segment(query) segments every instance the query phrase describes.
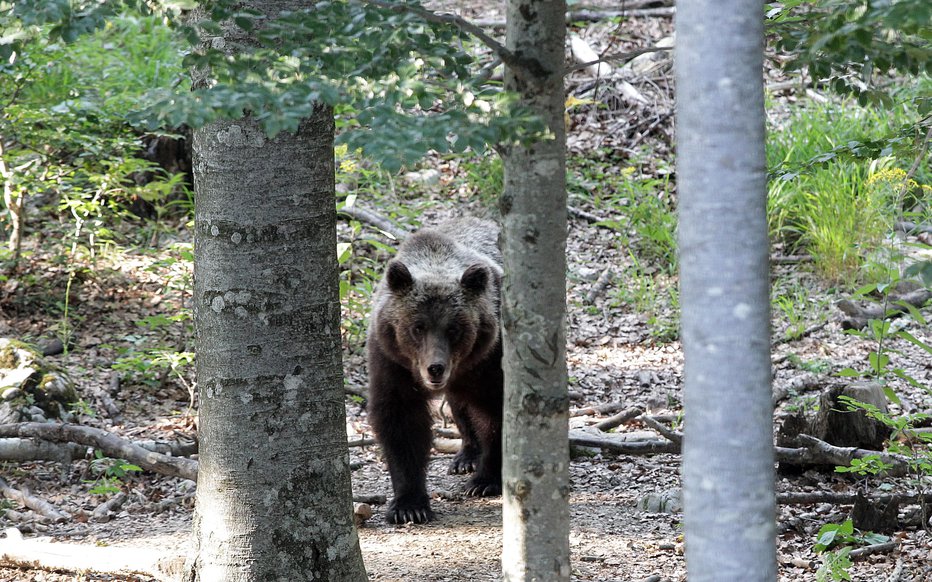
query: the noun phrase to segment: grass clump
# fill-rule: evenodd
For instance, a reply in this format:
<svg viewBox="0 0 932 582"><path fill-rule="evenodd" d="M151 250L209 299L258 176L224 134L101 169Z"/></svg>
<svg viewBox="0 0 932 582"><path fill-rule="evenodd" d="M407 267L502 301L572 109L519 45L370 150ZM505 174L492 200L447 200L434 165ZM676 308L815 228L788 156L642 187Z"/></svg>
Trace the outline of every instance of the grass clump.
<svg viewBox="0 0 932 582"><path fill-rule="evenodd" d="M804 168L801 172L787 174L770 182L768 199L768 219L771 238L789 253L807 253L812 255L816 271L829 282L853 285L874 281L887 275L883 270L865 268L893 230L894 222L904 213L903 200L896 192L901 189L890 184L890 171L904 179L906 174L895 165L912 161L894 159L892 149L883 152L883 157L872 159L836 153L857 151L858 144L892 135L905 123L905 112L898 110L879 110L847 103L822 105L797 109L782 126L773 128L767 149L769 167ZM911 190L921 194L924 190L919 187Z"/></svg>

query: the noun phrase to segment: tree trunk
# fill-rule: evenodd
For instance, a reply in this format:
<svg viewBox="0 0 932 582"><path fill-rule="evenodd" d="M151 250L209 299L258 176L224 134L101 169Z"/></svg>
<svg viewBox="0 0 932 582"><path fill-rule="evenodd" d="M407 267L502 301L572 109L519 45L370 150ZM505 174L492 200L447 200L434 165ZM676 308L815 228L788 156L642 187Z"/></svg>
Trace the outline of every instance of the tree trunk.
<svg viewBox="0 0 932 582"><path fill-rule="evenodd" d="M522 104L539 114L552 131L552 138L526 147L511 147L504 154L505 182L501 202L505 275L503 290L503 332L505 391L503 438L503 575L505 581L532 580L560 581L570 579L569 539L568 418L567 375L565 357L565 254L566 226L564 97L563 86L565 1L509 0L508 9L507 47L526 63L522 70L509 70L506 75L507 88L520 93Z"/></svg>
<svg viewBox="0 0 932 582"><path fill-rule="evenodd" d="M774 479L769 344L769 290L762 68L763 16L760 3L752 0L697 0L678 4L676 60L680 272L682 312L682 339L685 355L685 429L683 459L686 559L690 582L767 581L776 580Z"/></svg>
<svg viewBox="0 0 932 582"><path fill-rule="evenodd" d="M252 120L214 123L194 132L196 203L195 284L195 321L197 332L197 372L200 400L200 446L194 553L188 579L197 581L298 580L366 580L353 518L343 396L336 250L332 111L319 107L295 134L282 133L270 141Z"/></svg>

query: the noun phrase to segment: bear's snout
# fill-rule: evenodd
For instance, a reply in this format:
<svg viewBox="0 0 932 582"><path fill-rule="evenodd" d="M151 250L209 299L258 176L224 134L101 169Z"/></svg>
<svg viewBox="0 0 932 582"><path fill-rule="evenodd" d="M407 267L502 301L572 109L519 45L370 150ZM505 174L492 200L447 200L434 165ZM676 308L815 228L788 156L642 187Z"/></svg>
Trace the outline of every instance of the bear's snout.
<svg viewBox="0 0 932 582"><path fill-rule="evenodd" d="M447 362L435 360L431 363L421 367L421 374L423 383L428 389L440 391L444 389L450 377L450 368Z"/></svg>
<svg viewBox="0 0 932 582"><path fill-rule="evenodd" d="M428 366L428 373L429 377L432 382L438 383L442 381L445 369L445 365L441 363L435 363Z"/></svg>

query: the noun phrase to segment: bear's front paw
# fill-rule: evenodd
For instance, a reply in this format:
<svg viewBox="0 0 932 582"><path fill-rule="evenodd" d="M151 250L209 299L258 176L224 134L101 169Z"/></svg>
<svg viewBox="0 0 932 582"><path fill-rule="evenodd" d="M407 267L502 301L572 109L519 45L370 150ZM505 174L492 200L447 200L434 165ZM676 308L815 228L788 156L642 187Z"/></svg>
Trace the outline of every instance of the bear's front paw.
<svg viewBox="0 0 932 582"><path fill-rule="evenodd" d="M449 474L463 474L474 473L478 465L479 455L476 451L462 450L454 456L449 466L448 471Z"/></svg>
<svg viewBox="0 0 932 582"><path fill-rule="evenodd" d="M480 479L475 476L466 483L464 491L465 495L469 496L484 497L501 495L502 489L501 480Z"/></svg>
<svg viewBox="0 0 932 582"><path fill-rule="evenodd" d="M426 499L414 501L403 501L395 498L389 505L386 514L386 519L389 523L400 524L411 523L418 524L422 524L433 520L435 516L429 505L429 501Z"/></svg>

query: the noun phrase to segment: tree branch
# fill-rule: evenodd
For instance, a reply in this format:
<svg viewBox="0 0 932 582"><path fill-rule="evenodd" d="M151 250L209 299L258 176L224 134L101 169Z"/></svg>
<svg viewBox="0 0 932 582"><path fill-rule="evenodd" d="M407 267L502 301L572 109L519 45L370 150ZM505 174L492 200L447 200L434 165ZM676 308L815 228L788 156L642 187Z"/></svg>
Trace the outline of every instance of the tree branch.
<svg viewBox="0 0 932 582"><path fill-rule="evenodd" d="M123 459L136 464L144 469L165 475L182 477L187 479L196 480L198 463L192 459L172 457L149 451L127 440L100 429L70 424L58 424L30 422L24 423L0 425L0 437L36 438L56 442L72 442L98 449L106 456Z"/></svg>
<svg viewBox="0 0 932 582"><path fill-rule="evenodd" d="M523 69L527 68L520 58L502 44L486 33L483 29L471 22L457 15L450 13L437 13L418 6L397 3L384 0L360 0L361 2L398 13L408 12L416 15L429 22L452 25L464 32L473 36L493 51L500 60L513 69Z"/></svg>

